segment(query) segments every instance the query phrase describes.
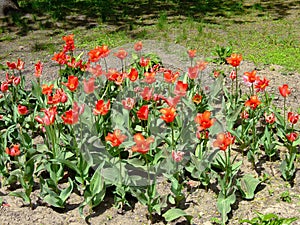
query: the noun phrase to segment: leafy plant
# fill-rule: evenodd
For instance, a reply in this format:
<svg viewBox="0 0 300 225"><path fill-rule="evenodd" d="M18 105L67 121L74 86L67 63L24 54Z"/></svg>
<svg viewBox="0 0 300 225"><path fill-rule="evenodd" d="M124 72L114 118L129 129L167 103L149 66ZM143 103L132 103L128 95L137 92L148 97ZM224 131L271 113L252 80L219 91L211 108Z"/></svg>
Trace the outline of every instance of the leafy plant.
<svg viewBox="0 0 300 225"><path fill-rule="evenodd" d="M288 225L298 220L299 219L294 217L292 218L281 218L277 215L272 213L268 214L264 214L257 212L256 213L258 216L250 220L246 219L240 221L240 223L246 223L254 225Z"/></svg>
<svg viewBox="0 0 300 225"><path fill-rule="evenodd" d="M230 57L233 52L233 48L232 46L228 46L224 47L224 46L217 45L214 50L211 54L216 57L212 58L209 58L209 61L213 62L217 64L225 64L226 62L226 58Z"/></svg>
<svg viewBox="0 0 300 225"><path fill-rule="evenodd" d="M292 200L290 195L289 191L285 191L280 194L280 199L285 202L290 203L291 203Z"/></svg>

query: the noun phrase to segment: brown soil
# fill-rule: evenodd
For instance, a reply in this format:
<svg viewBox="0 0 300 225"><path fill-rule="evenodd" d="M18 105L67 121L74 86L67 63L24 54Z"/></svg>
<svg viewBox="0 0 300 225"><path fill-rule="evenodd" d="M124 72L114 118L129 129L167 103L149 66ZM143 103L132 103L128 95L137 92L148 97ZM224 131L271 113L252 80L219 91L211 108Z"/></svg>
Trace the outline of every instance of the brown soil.
<svg viewBox="0 0 300 225"><path fill-rule="evenodd" d="M253 218L256 211L263 213L274 213L282 217L300 217L300 174L299 169L296 173L295 182L293 188L280 177L279 167L280 161L272 162L265 161L263 156L257 166L256 171L250 170L250 165L245 159L241 170L246 173L251 173L256 176L266 173L270 176L269 180L259 186L254 199L249 201L243 200L239 197L237 202L234 206L229 224L239 224L239 219ZM54 224L86 224L86 221L79 216L78 207L84 198L74 193L69 198L66 208L61 210L55 209L40 202L38 196L39 191L38 188L33 192L32 197L34 204L34 209L24 205L20 199L8 195L10 191L5 187L0 189L0 196L10 206L4 206L0 207L0 224L20 225L31 224L43 224L47 225ZM23 37L19 37L12 41L6 41L0 42L1 56L0 64L4 64L8 61L14 61L18 58L25 60L26 72L29 79L33 78L34 65L38 60L42 60L45 65L43 76L44 81L56 78L58 68L50 61L51 56L47 55L42 51L33 51L33 45L31 41L46 38L49 31L35 31ZM113 207L113 197L108 193L104 200L92 213L88 222L92 224L135 225L147 224L146 208L138 203L134 203L132 209L120 214L118 210ZM299 90L300 74L296 73L283 74L280 66L274 65L264 65L257 67L253 63L244 61L241 66L239 71L242 73L246 71L258 70L258 75L262 77L266 76L270 81L269 91L275 94L275 99L279 104L281 100L278 91L278 86L287 83L293 90L291 97L289 97L289 110L296 111L299 106L299 99L300 95ZM186 212L194 216L193 223L198 225L202 224L209 225L211 218L220 216L216 207L216 199L217 195L212 188L207 191L201 188L195 187L187 191ZM178 64L184 72L188 65L185 47L160 42L145 40L144 45L145 51L151 51L156 53L162 58L164 63L174 68L178 68ZM285 191L290 192L291 202L289 203L283 201L280 196ZM210 75L216 65L209 65L205 72ZM118 62L112 58L109 61L112 66L119 67ZM159 183L159 190L165 190L166 182ZM223 66L222 68L227 75L230 71L230 66ZM181 219L169 224L187 224ZM121 46L128 50L132 48L132 44ZM155 224L167 224L162 221L159 221ZM298 221L293 224L300 224L300 219ZM56 43L59 47L63 43ZM299 162L297 162L297 169L300 165ZM88 213L88 209L85 209L85 213Z"/></svg>

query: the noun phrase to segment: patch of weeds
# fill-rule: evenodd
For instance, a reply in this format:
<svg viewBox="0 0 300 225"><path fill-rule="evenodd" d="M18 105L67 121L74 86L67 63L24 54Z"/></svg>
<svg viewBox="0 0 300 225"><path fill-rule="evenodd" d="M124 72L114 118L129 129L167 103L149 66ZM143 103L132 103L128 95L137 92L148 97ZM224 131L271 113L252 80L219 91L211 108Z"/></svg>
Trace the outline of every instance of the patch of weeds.
<svg viewBox="0 0 300 225"><path fill-rule="evenodd" d="M263 12L264 11L264 7L259 3L255 3L254 6L253 4L251 8L255 10L257 10Z"/></svg>
<svg viewBox="0 0 300 225"><path fill-rule="evenodd" d="M216 217L213 217L209 220L214 224L221 224L222 223L220 219Z"/></svg>
<svg viewBox="0 0 300 225"><path fill-rule="evenodd" d="M240 221L240 223L247 223L253 225L289 225L293 223L295 221L299 219L295 217L289 218L282 218L278 217L278 215L270 213L271 214L264 214L257 212L256 213L258 216L250 220L246 219Z"/></svg>
<svg viewBox="0 0 300 225"><path fill-rule="evenodd" d="M217 45L211 54L214 56L215 56L215 58L211 58L209 61L213 62L220 65L221 64L225 64L226 62L226 58L230 57L233 51L233 47L232 46L228 46L224 47L224 46Z"/></svg>
<svg viewBox="0 0 300 225"><path fill-rule="evenodd" d="M112 220L113 216L111 215L107 215L107 220L109 220L107 221Z"/></svg>
<svg viewBox="0 0 300 225"><path fill-rule="evenodd" d="M157 24L157 28L162 30L165 29L165 28L167 24L167 16L166 12L161 12L159 16Z"/></svg>
<svg viewBox="0 0 300 225"><path fill-rule="evenodd" d="M179 43L187 40L188 39L188 35L186 29L184 29L183 28L182 33L179 34L176 38L175 43Z"/></svg>
<svg viewBox="0 0 300 225"><path fill-rule="evenodd" d="M284 47L276 48L270 46L270 47L271 48L266 51L264 56L260 56L258 61L262 61L266 64L275 64L283 66L289 69L290 70L296 70L300 71L300 61L295 58L296 57L298 57L295 54L295 49L293 48Z"/></svg>
<svg viewBox="0 0 300 225"><path fill-rule="evenodd" d="M14 38L10 35L4 35L0 37L0 42L3 41L12 41Z"/></svg>
<svg viewBox="0 0 300 225"><path fill-rule="evenodd" d="M268 189L268 192L270 196L273 196L274 194L274 190L272 189Z"/></svg>
<svg viewBox="0 0 300 225"><path fill-rule="evenodd" d="M261 182L270 183L271 176L269 176L271 175L267 173L263 173L263 175L261 179Z"/></svg>
<svg viewBox="0 0 300 225"><path fill-rule="evenodd" d="M55 45L52 43L41 43L35 42L33 46L32 47L32 51L36 52L41 51L45 51L45 50L52 54L53 53L55 52Z"/></svg>
<svg viewBox="0 0 300 225"><path fill-rule="evenodd" d="M77 44L78 49L79 48L84 48L88 47L89 48L105 44L106 45L110 46L110 48L112 48L132 41L129 35L128 36L126 31L109 32L111 33L105 31L104 29L99 31L99 28L94 28L96 29L91 29L90 34L91 35L85 36L80 36L82 37ZM75 35L77 36L76 32Z"/></svg>
<svg viewBox="0 0 300 225"><path fill-rule="evenodd" d="M147 30L146 29L142 29L136 33L135 34L135 38L140 39L144 39L148 34Z"/></svg>
<svg viewBox="0 0 300 225"><path fill-rule="evenodd" d="M21 14L17 13L12 13L11 17L12 19L12 21L15 25L23 30L28 30L28 19L24 18L21 17Z"/></svg>
<svg viewBox="0 0 300 225"><path fill-rule="evenodd" d="M197 30L199 35L201 35L202 34L204 29L203 30L204 26L204 25L201 21L201 23L197 24Z"/></svg>
<svg viewBox="0 0 300 225"><path fill-rule="evenodd" d="M283 202L291 203L292 201L289 191L285 191L281 193L280 198Z"/></svg>

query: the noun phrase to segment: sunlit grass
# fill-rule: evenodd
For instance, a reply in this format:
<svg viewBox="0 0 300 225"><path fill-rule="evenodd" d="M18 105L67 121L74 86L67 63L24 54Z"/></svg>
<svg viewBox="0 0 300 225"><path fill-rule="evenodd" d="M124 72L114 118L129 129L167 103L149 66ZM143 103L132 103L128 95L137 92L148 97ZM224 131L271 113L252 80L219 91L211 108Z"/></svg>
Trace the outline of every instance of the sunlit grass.
<svg viewBox="0 0 300 225"><path fill-rule="evenodd" d="M216 46L232 46L234 51L243 54L244 59L252 61L258 64L277 64L283 66L286 71L300 71L300 49L299 51L300 40L299 21L286 17L278 18L278 13L272 9L273 6L271 1L264 2L253 0L248 0L239 2L233 5L227 4L222 4L223 8L218 8L218 10L209 10L204 7L217 7L217 1L209 1L209 4L200 6L198 15L185 15L177 14L172 11L172 7L177 5L176 1L168 1L173 6L163 11L153 12L153 15L142 15L135 19L127 15L123 15L117 20L122 20L122 29L119 25L102 21L100 17L95 19L95 28L90 29L82 28L72 28L66 29L60 28L60 32L52 36L60 39L61 34L68 34L73 33L81 38L77 38L77 47L88 49L104 44L115 47L137 40L142 40L149 39L179 44L187 48L196 48L200 56L209 57ZM10 36L5 34L3 29L0 41L10 41ZM31 7L34 9L41 4L40 1L32 1ZM23 24L22 20L20 18L14 20L17 25ZM20 6L27 5L26 1L20 1ZM53 52L53 46L49 46L49 52ZM80 13L74 10L73 14ZM67 24L67 20L62 22ZM41 26L42 29L47 29Z"/></svg>

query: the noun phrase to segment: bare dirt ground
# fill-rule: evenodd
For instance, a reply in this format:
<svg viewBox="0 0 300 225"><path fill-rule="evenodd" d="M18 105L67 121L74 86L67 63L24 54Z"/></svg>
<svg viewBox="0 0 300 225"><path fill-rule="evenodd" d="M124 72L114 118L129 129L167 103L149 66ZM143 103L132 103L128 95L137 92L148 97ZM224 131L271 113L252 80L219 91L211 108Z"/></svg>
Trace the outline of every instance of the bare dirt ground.
<svg viewBox="0 0 300 225"><path fill-rule="evenodd" d="M0 207L0 224L18 225L41 224L47 225L54 224L65 224L76 225L89 223L102 225L106 224L111 225L140 225L148 223L146 216L146 208L133 200L133 208L120 215L117 209L113 207L113 196L108 192L104 200L98 207L94 209L88 221L81 218L78 211L78 207L84 198L74 193L73 193L67 202L66 209L56 209L43 204L38 197L39 191L38 186L32 196L34 204L34 208L32 209L24 204L19 198L12 197L8 195L10 191L7 187L0 188L0 196L8 205ZM281 178L279 168L280 160L273 162L268 162L262 157L257 166L257 171L250 170L250 164L244 161L241 171L251 173L255 176L259 176L265 173L269 175L269 179L258 187L257 192L254 199L249 201L243 200L239 197L237 203L234 205L229 224L232 225L240 224L239 219L253 218L256 211L263 213L274 213L281 217L298 217L299 220L292 224L300 224L300 173L299 169L296 171L295 182L292 187ZM33 51L34 41L38 39L47 38L50 32L46 30L42 31L36 31L28 32L26 36L17 38L12 41L4 41L0 42L1 59L0 63L4 64L8 61L14 61L20 58L25 61L25 72L29 79L33 78L34 65L38 60L42 60L45 64L44 68L43 79L45 81L53 79L57 76L58 69L51 60L51 56L42 51ZM295 72L284 74L281 67L276 65L267 65L255 66L253 63L244 61L241 65L239 71L243 72L247 71L258 70L257 74L262 77L266 76L270 81L269 91L275 94L275 99L280 105L281 99L278 91L278 87L286 83L292 88L292 94L288 100L289 110L296 111L299 107L299 102L300 94L299 90L300 74ZM211 224L211 218L220 216L216 207L216 201L217 195L212 187L206 191L198 186L185 191L188 195L185 207L186 212L190 214L194 217L193 224L199 225L203 224L207 225ZM183 47L178 45L170 45L167 43L145 40L144 45L145 51L156 49L155 53L159 55L165 64L175 68L179 68L185 71L188 65L188 61L185 54L187 50ZM290 192L291 202L282 201L281 194L286 191ZM216 66L211 64L206 70L206 74L210 74ZM168 185L165 181L158 185L161 192ZM169 224L183 225L187 223L181 219ZM227 75L230 71L230 66L222 66ZM119 66L117 61L111 60L111 66ZM132 46L132 43L121 47L129 50ZM167 223L159 219L156 224L165 224ZM61 42L56 41L55 45L61 45ZM4 73L1 73L1 79L4 79ZM300 168L299 160L296 167ZM88 213L87 208L84 213Z"/></svg>

